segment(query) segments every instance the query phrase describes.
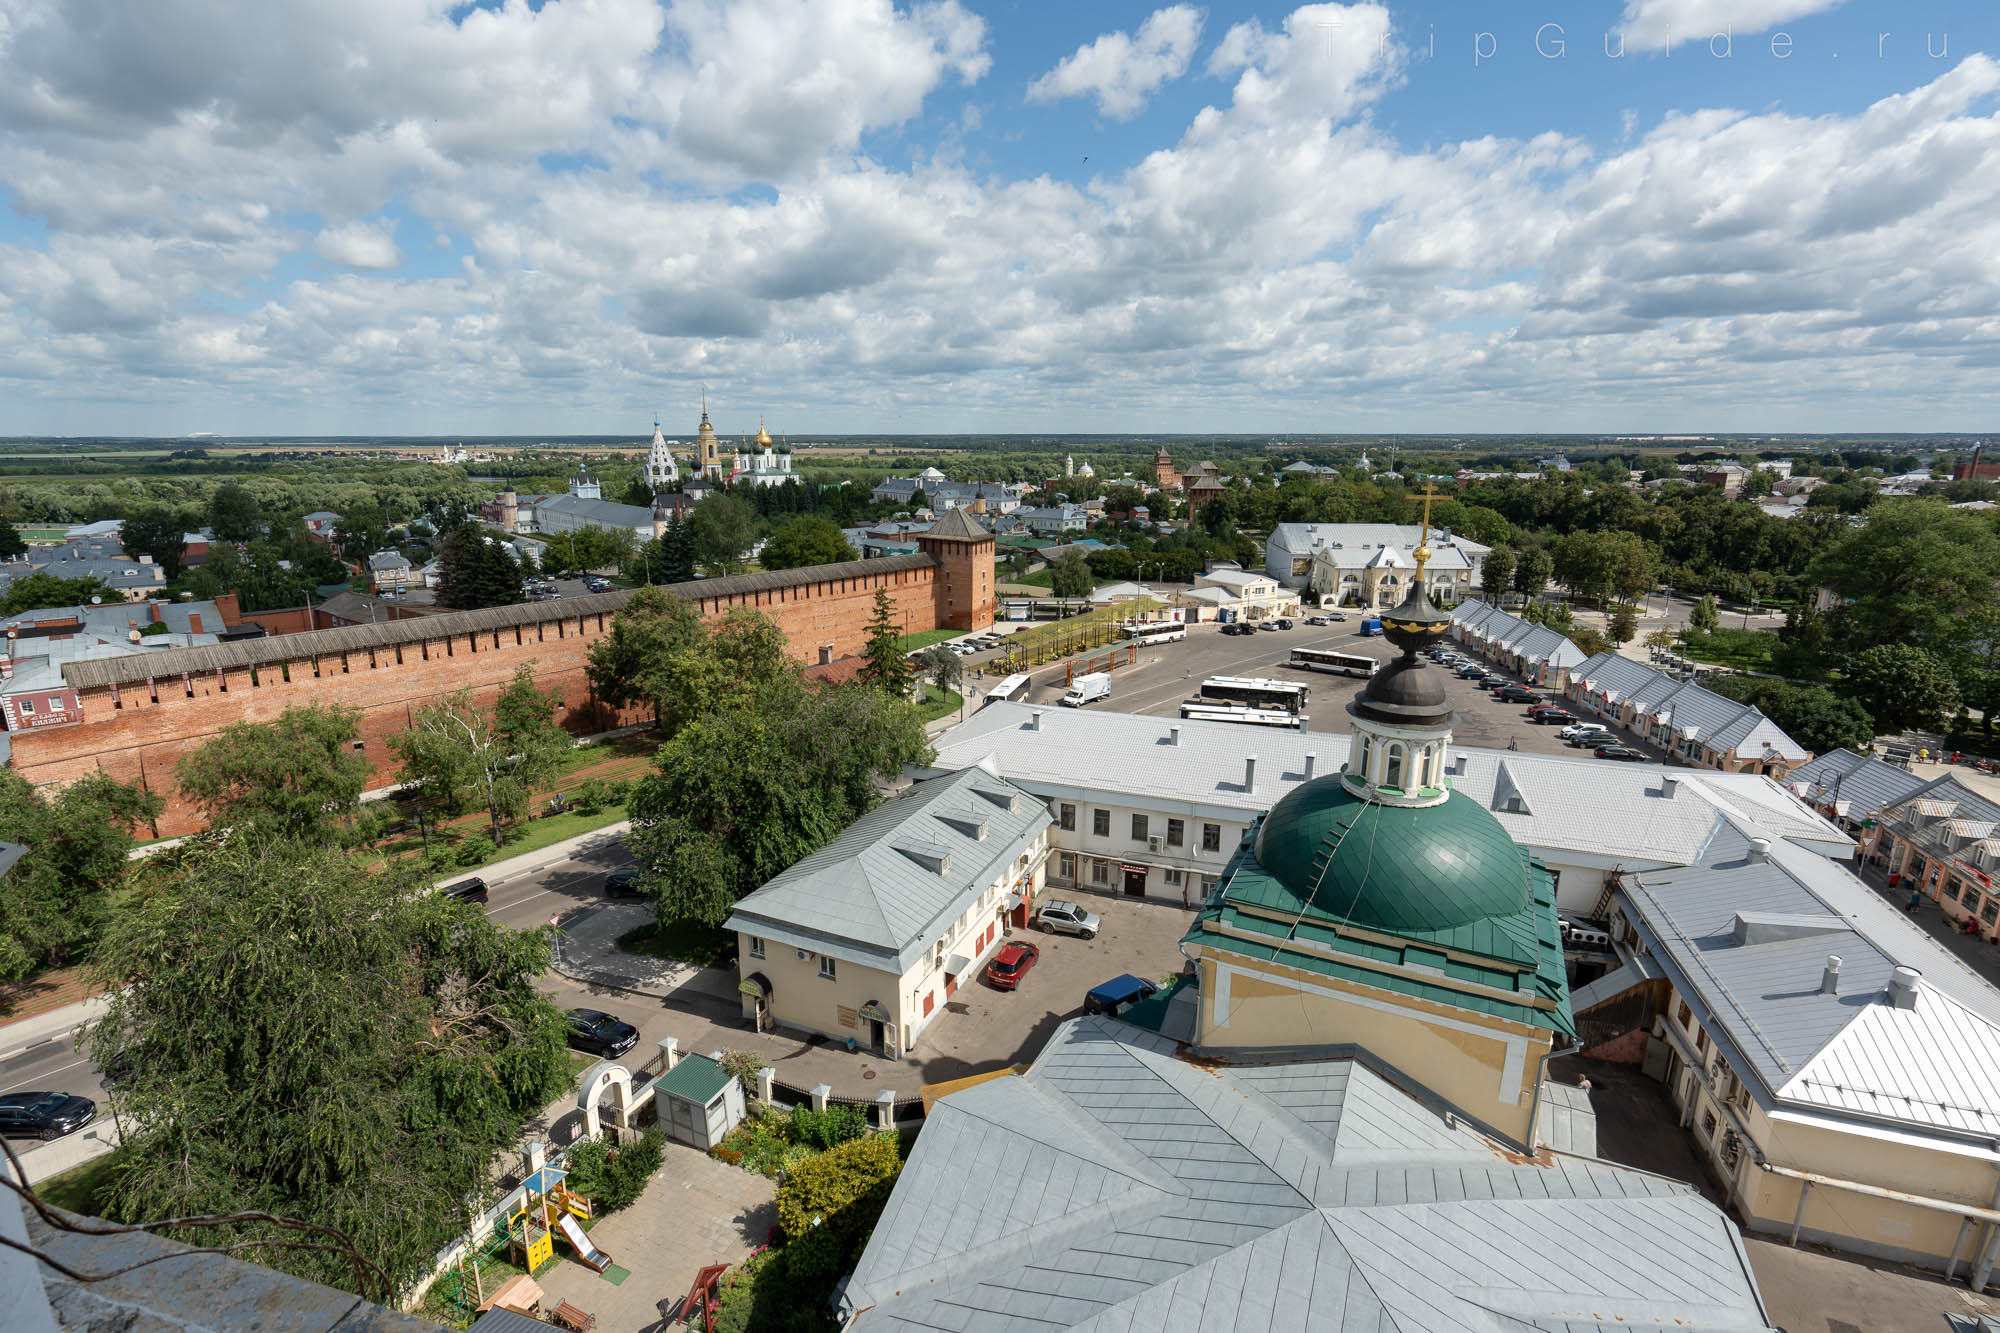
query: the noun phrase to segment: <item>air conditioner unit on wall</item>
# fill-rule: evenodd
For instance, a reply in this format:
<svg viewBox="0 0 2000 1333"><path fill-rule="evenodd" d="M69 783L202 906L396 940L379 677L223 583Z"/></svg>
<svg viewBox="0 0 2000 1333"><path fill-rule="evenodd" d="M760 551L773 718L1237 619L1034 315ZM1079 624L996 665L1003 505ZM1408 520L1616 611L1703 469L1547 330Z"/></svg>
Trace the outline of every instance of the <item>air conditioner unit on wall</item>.
<svg viewBox="0 0 2000 1333"><path fill-rule="evenodd" d="M1159 836L1149 836L1148 840L1148 847L1150 852L1157 853L1161 851L1163 846L1163 838Z"/></svg>
<svg viewBox="0 0 2000 1333"><path fill-rule="evenodd" d="M795 949L797 959L801 961L807 961L815 956L809 951L802 948Z"/></svg>

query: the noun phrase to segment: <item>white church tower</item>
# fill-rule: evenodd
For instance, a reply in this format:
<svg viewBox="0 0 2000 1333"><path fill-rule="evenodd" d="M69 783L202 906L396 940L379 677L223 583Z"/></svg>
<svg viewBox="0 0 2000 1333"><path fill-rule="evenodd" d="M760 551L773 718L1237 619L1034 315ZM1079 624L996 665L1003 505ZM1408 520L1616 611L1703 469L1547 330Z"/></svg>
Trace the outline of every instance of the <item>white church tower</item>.
<svg viewBox="0 0 2000 1333"><path fill-rule="evenodd" d="M644 477L647 486L656 492L675 489L678 485L678 468L663 436L660 422L656 419L654 432L645 464Z"/></svg>

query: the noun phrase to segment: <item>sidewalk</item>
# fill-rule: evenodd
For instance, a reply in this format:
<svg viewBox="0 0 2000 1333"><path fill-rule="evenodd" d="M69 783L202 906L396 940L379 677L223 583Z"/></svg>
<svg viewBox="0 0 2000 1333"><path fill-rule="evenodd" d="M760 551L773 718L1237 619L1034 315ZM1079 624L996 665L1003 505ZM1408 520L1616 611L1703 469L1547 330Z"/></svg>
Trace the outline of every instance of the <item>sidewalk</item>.
<svg viewBox="0 0 2000 1333"><path fill-rule="evenodd" d="M2000 947L1979 936L1968 935L1954 928L1936 901L1926 896L1917 912L1910 915L1912 922L1928 933L1944 948L1990 984L2000 988ZM1856 872L1863 881L1898 908L1906 908L1910 891L1908 882L1893 890L1888 887L1886 870L1873 865L1855 866Z"/></svg>
<svg viewBox="0 0 2000 1333"><path fill-rule="evenodd" d="M52 1043L70 1041L78 1029L101 1016L108 1002L105 996L91 997L0 1025L0 1061L9 1060L33 1048Z"/></svg>
<svg viewBox="0 0 2000 1333"><path fill-rule="evenodd" d="M724 1006L729 1013L741 1011L734 970L711 968L619 950L616 940L628 931L653 923L656 910L648 903L606 903L580 907L561 918L553 952L553 970L577 982L605 986L667 1000L686 990L690 1003L699 995Z"/></svg>
<svg viewBox="0 0 2000 1333"><path fill-rule="evenodd" d="M96 1120L82 1131L20 1153L21 1164L27 1184L36 1184L109 1153L118 1146L121 1136L116 1122L106 1108Z"/></svg>

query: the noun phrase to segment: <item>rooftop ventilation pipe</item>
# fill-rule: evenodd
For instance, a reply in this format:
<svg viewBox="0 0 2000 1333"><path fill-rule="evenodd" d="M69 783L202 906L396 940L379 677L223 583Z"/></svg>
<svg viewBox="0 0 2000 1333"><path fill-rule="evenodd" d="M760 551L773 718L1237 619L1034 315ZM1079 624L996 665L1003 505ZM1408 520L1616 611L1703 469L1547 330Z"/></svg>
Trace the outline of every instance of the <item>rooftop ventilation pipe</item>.
<svg viewBox="0 0 2000 1333"><path fill-rule="evenodd" d="M1043 715L1041 710L1032 710L1030 716L1029 729L1038 732L1042 730L1042 717Z"/></svg>
<svg viewBox="0 0 2000 1333"><path fill-rule="evenodd" d="M1839 977L1842 961L1838 955L1828 954L1826 961L1818 993L1825 995L1837 995Z"/></svg>
<svg viewBox="0 0 2000 1333"><path fill-rule="evenodd" d="M1760 864L1768 862L1771 848L1770 839L1760 837L1751 839L1746 859L1749 864Z"/></svg>
<svg viewBox="0 0 2000 1333"><path fill-rule="evenodd" d="M1904 1010L1914 1009L1916 1005L1917 985L1922 975L1918 969L1903 964L1893 969L1887 990L1888 998L1893 1007Z"/></svg>
<svg viewBox="0 0 2000 1333"><path fill-rule="evenodd" d="M1310 752L1305 755L1304 770L1304 777L1308 780L1315 778L1317 753Z"/></svg>
<svg viewBox="0 0 2000 1333"><path fill-rule="evenodd" d="M1679 785L1679 779L1673 775L1663 774L1661 780L1661 789L1660 793L1663 798L1671 798L1675 796Z"/></svg>
<svg viewBox="0 0 2000 1333"><path fill-rule="evenodd" d="M1246 792L1255 792L1255 777L1257 761L1257 755L1246 756L1245 768L1244 788Z"/></svg>
<svg viewBox="0 0 2000 1333"><path fill-rule="evenodd" d="M1180 743L1181 727L1175 726L1169 729L1168 745L1178 747Z"/></svg>

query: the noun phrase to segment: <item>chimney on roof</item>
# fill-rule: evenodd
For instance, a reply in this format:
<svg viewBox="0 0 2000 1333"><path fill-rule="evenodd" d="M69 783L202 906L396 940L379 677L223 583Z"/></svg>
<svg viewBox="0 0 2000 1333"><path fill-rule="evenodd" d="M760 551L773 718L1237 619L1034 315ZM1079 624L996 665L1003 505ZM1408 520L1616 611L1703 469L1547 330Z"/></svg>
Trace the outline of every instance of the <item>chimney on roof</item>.
<svg viewBox="0 0 2000 1333"><path fill-rule="evenodd" d="M1660 794L1663 798L1671 798L1675 796L1678 788L1679 782L1678 778L1670 774L1662 774Z"/></svg>
<svg viewBox="0 0 2000 1333"><path fill-rule="evenodd" d="M1824 995L1837 995L1839 978L1842 961L1837 954L1828 954L1818 992Z"/></svg>
<svg viewBox="0 0 2000 1333"><path fill-rule="evenodd" d="M1029 729L1038 732L1042 730L1042 724L1043 710L1031 710Z"/></svg>
<svg viewBox="0 0 2000 1333"><path fill-rule="evenodd" d="M1246 757L1245 764L1244 788L1246 792L1255 792L1255 777L1257 761L1257 756L1253 754Z"/></svg>
<svg viewBox="0 0 2000 1333"><path fill-rule="evenodd" d="M203 632L201 616L199 612L189 611L189 633L198 634Z"/></svg>
<svg viewBox="0 0 2000 1333"><path fill-rule="evenodd" d="M1770 839L1760 837L1751 839L1746 859L1749 864L1760 864L1768 862L1771 846Z"/></svg>
<svg viewBox="0 0 2000 1333"><path fill-rule="evenodd" d="M1307 780L1312 780L1316 772L1316 752L1308 752L1305 757L1304 770L1304 775Z"/></svg>
<svg viewBox="0 0 2000 1333"><path fill-rule="evenodd" d="M1905 1010L1915 1009L1917 994L1917 985L1922 976L1918 969L1904 965L1899 965L1893 969L1887 989L1887 995L1892 1007Z"/></svg>
<svg viewBox="0 0 2000 1333"><path fill-rule="evenodd" d="M156 601L149 601L150 619L153 623L159 623L162 619L162 615L160 604Z"/></svg>
<svg viewBox="0 0 2000 1333"><path fill-rule="evenodd" d="M1168 745L1178 747L1180 743L1181 728L1177 725L1169 728Z"/></svg>

